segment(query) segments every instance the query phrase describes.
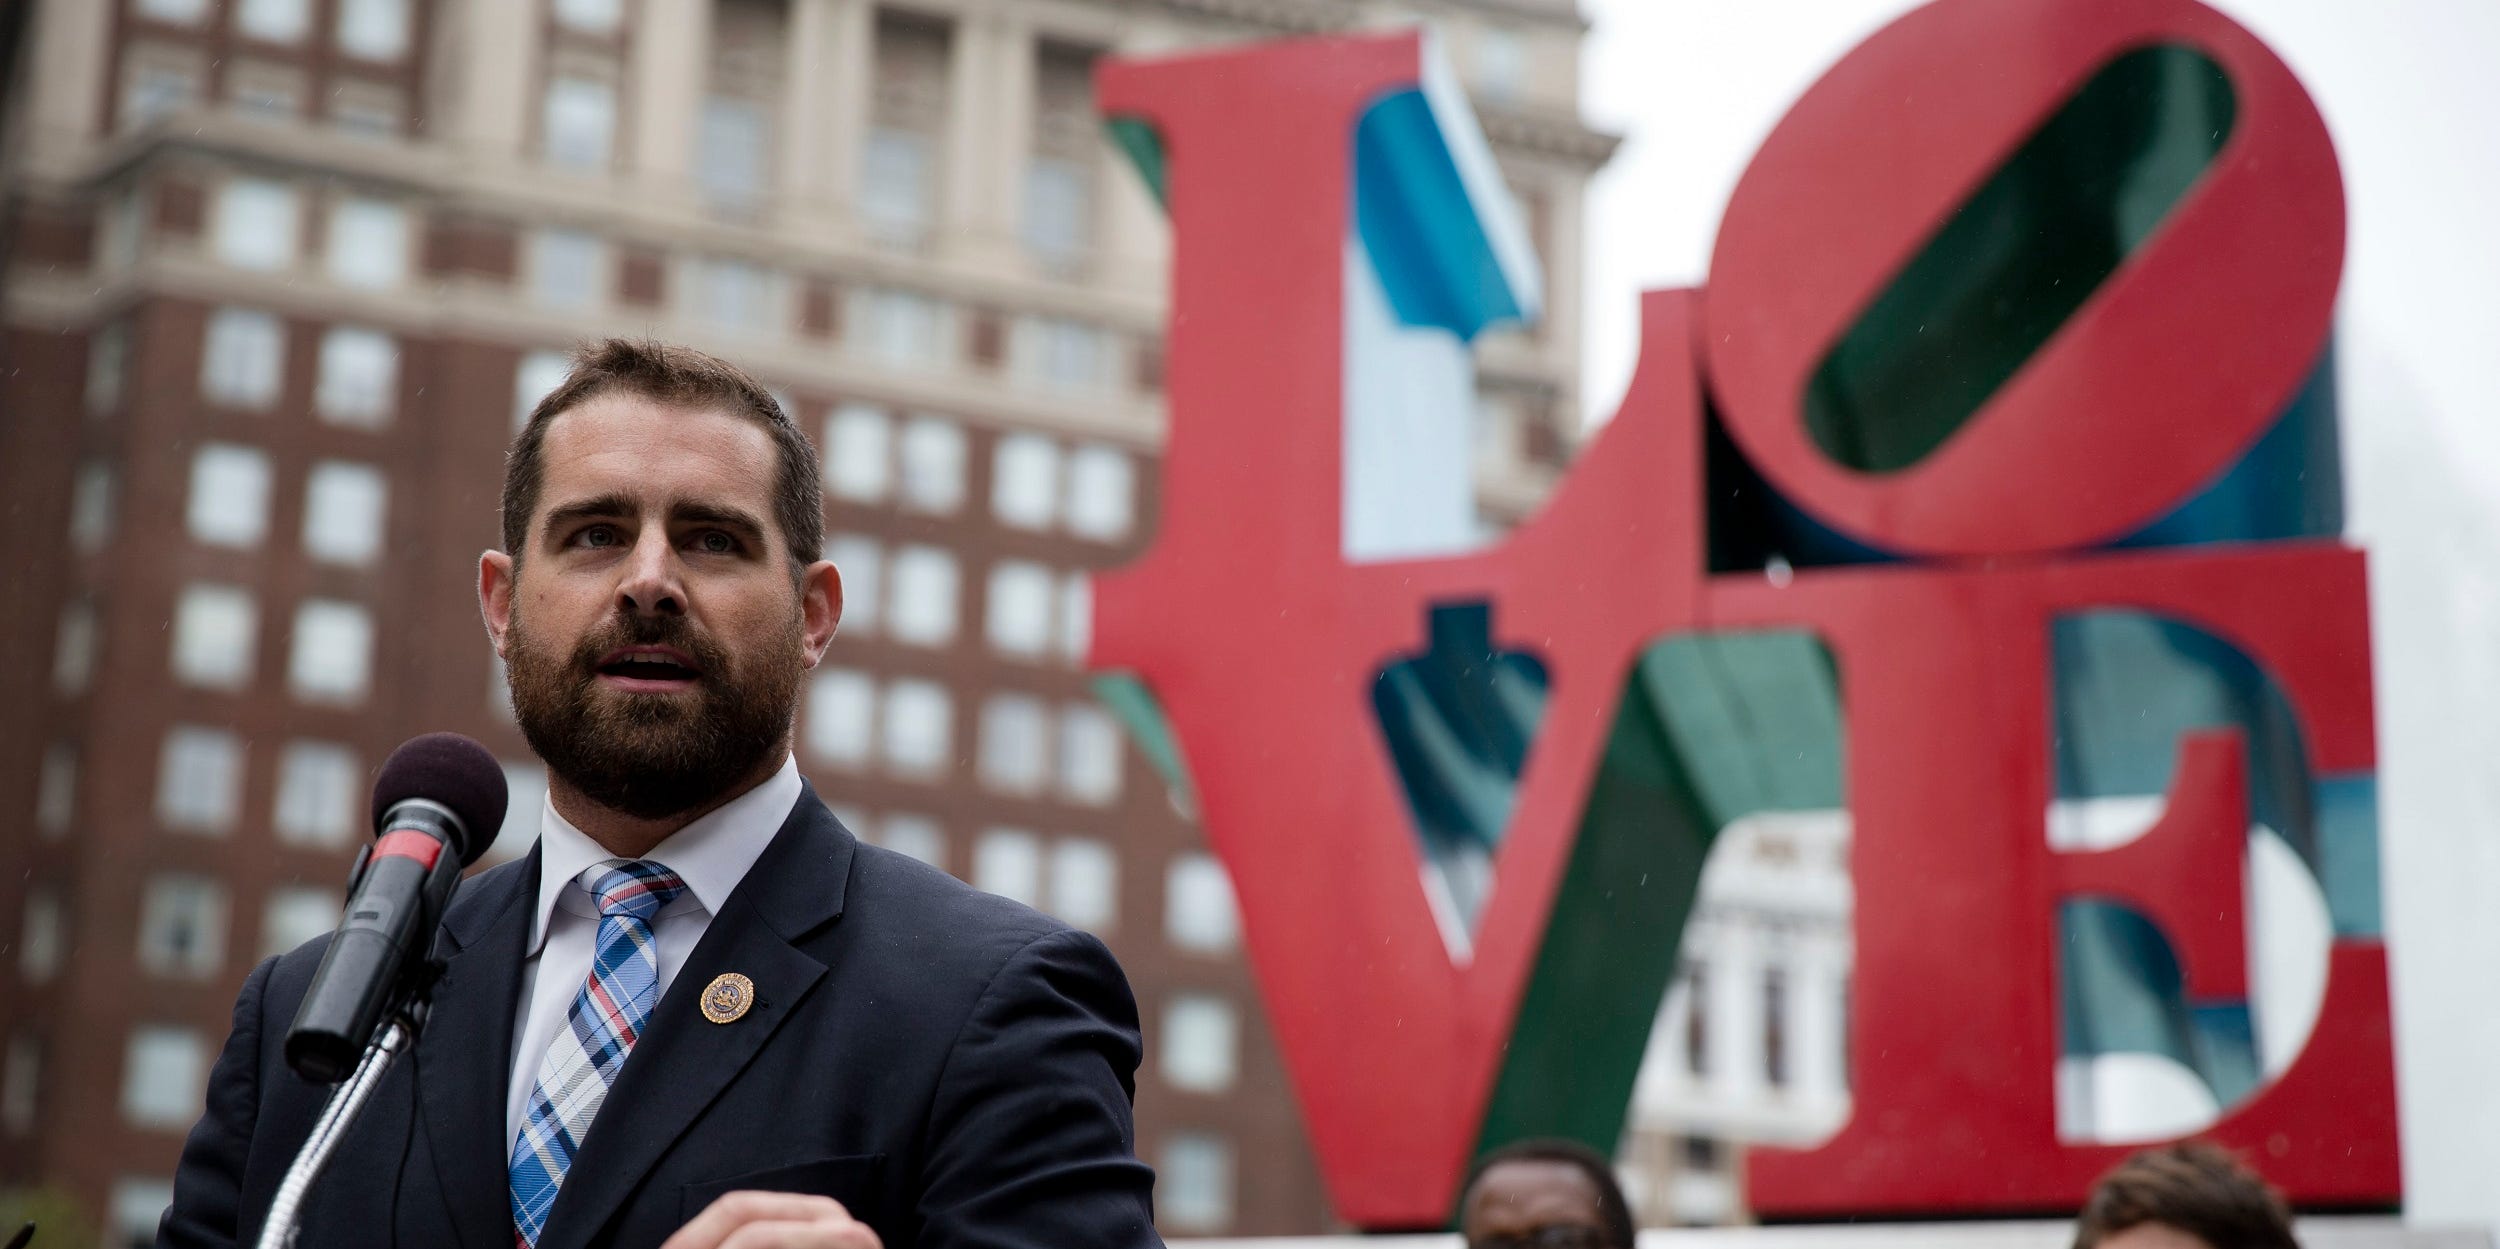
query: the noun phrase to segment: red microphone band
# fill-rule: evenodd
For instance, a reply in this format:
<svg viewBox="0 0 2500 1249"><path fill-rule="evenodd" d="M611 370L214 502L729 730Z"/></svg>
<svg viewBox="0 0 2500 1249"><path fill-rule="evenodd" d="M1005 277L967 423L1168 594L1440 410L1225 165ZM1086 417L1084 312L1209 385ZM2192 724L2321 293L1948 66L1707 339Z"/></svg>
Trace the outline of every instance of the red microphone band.
<svg viewBox="0 0 2500 1249"><path fill-rule="evenodd" d="M385 857L402 857L415 861L425 870L432 870L440 856L445 843L430 834L412 829L399 829L388 832L377 840L372 857L376 862Z"/></svg>

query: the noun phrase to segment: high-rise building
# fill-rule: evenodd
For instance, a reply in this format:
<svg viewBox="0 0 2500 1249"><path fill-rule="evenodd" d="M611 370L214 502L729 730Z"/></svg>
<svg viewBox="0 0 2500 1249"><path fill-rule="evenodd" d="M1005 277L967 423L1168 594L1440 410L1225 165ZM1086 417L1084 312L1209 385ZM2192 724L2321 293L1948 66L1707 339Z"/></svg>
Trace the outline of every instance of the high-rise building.
<svg viewBox="0 0 2500 1249"><path fill-rule="evenodd" d="M1076 667L1088 633L1085 573L1131 559L1156 527L1166 228L1100 136L1088 86L1096 57L1421 19L1441 31L1544 256L1550 318L1480 348L1479 494L1497 526L1541 498L1577 425L1582 192L1613 144L1577 118L1580 20L1569 0L38 0L2 7L0 254L0 638L18 658L0 683L0 1187L55 1185L93 1212L113 1244L147 1241L245 971L334 923L370 771L401 738L431 728L469 732L506 759L515 799L501 857L531 836L545 779L516 730L470 594L476 553L495 544L501 454L520 417L561 378L567 344L597 334L648 334L725 353L770 382L824 450L831 555L847 573L850 618L809 688L797 737L802 768L861 834L1102 933L1133 977L1149 1045L1138 1088L1139 1152L1157 1167L1168 1232L1284 1233L1325 1228L1330 1215L1239 947L1226 878Z"/></svg>

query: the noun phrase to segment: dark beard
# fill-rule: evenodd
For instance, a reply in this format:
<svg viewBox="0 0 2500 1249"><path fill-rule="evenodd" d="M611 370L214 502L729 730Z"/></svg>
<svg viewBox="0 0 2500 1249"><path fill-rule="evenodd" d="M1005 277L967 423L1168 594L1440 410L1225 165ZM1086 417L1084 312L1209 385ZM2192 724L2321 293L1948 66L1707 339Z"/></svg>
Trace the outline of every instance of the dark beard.
<svg viewBox="0 0 2500 1249"><path fill-rule="evenodd" d="M601 806L641 819L660 820L705 807L759 770L787 741L804 670L799 620L749 658L753 671L742 671L720 647L677 616L617 616L582 639L567 657L539 647L515 611L508 630L507 663L514 711L526 739L555 775ZM628 645L666 645L684 652L701 667L694 700L678 696L629 695L599 688L596 667L603 656Z"/></svg>

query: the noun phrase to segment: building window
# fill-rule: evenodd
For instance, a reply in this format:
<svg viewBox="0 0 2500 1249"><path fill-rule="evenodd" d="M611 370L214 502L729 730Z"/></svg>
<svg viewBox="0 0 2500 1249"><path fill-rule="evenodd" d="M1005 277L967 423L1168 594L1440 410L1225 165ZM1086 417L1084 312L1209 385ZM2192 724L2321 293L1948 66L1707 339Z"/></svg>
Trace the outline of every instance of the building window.
<svg viewBox="0 0 2500 1249"><path fill-rule="evenodd" d="M906 679L893 682L884 699L882 730L884 755L889 766L899 773L926 778L940 776L952 762L952 700L945 686L929 680Z"/></svg>
<svg viewBox="0 0 2500 1249"><path fill-rule="evenodd" d="M304 72L294 67L263 62L238 61L229 70L225 90L228 103L240 115L265 120L290 121L302 116L306 86Z"/></svg>
<svg viewBox="0 0 2500 1249"><path fill-rule="evenodd" d="M1047 567L1026 561L1007 560L993 566L988 582L985 607L985 633L991 645L1002 653L1024 659L1039 659L1049 652L1055 618L1056 578Z"/></svg>
<svg viewBox="0 0 2500 1249"><path fill-rule="evenodd" d="M1764 1070L1767 1084L1772 1089L1785 1089L1789 1082L1789 1057L1786 1037L1787 1001L1788 997L1786 975L1782 969L1774 967L1766 970L1762 986L1762 1035Z"/></svg>
<svg viewBox="0 0 2500 1249"><path fill-rule="evenodd" d="M200 1116L204 1105L204 1081L209 1055L204 1037L195 1029L164 1026L141 1026L132 1031L127 1050L121 1105L126 1121L141 1128L184 1129Z"/></svg>
<svg viewBox="0 0 2500 1249"><path fill-rule="evenodd" d="M86 408L90 415L106 415L119 407L124 393L128 358L129 333L127 323L118 321L101 328L91 337L85 391Z"/></svg>
<svg viewBox="0 0 2500 1249"><path fill-rule="evenodd" d="M223 263L247 270L280 271L294 264L300 231L298 196L292 186L272 180L238 177L228 179L219 187L211 243L212 254Z"/></svg>
<svg viewBox="0 0 2500 1249"><path fill-rule="evenodd" d="M289 686L297 697L309 701L350 704L362 701L368 688L373 626L368 611L358 604L310 598L297 607L289 669Z"/></svg>
<svg viewBox="0 0 2500 1249"><path fill-rule="evenodd" d="M1060 781L1063 794L1074 801L1094 805L1108 805L1117 799L1121 784L1122 742L1118 727L1107 712L1093 704L1074 704L1063 709L1060 730Z"/></svg>
<svg viewBox="0 0 2500 1249"><path fill-rule="evenodd" d="M1068 525L1079 536L1102 541L1116 541L1128 537L1133 524L1135 483L1133 461L1127 452L1109 446L1094 445L1078 448L1069 465Z"/></svg>
<svg viewBox="0 0 2500 1249"><path fill-rule="evenodd" d="M377 330L338 325L325 331L319 351L315 406L320 416L330 423L366 429L379 428L387 424L395 406L399 353L393 338Z"/></svg>
<svg viewBox="0 0 2500 1249"><path fill-rule="evenodd" d="M242 33L268 42L293 43L302 40L309 23L309 0L239 0L235 15L235 24Z"/></svg>
<svg viewBox="0 0 2500 1249"><path fill-rule="evenodd" d="M19 957L21 979L30 985L48 982L58 972L65 950L65 919L59 897L49 889L31 889L24 897Z"/></svg>
<svg viewBox="0 0 2500 1249"><path fill-rule="evenodd" d="M76 748L65 742L55 742L48 746L42 760L37 788L35 817L37 826L47 840L57 839L68 833L75 816L78 755Z"/></svg>
<svg viewBox="0 0 2500 1249"><path fill-rule="evenodd" d="M972 882L976 888L1034 907L1041 906L1041 859L1039 839L1031 833L1013 829L992 829L982 834L975 845Z"/></svg>
<svg viewBox="0 0 2500 1249"><path fill-rule="evenodd" d="M363 776L357 754L346 745L297 739L286 744L280 760L274 824L280 843L330 849L348 844L353 835Z"/></svg>
<svg viewBox="0 0 2500 1249"><path fill-rule="evenodd" d="M1168 942L1177 949L1200 954L1227 954L1237 947L1239 930L1237 905L1229 874L1218 861L1206 853L1191 851L1174 856L1166 869L1165 930Z"/></svg>
<svg viewBox="0 0 2500 1249"><path fill-rule="evenodd" d="M566 354L550 350L534 350L522 356L515 378L515 407L513 424L516 431L525 426L530 416L539 403L568 379L572 364Z"/></svg>
<svg viewBox="0 0 2500 1249"><path fill-rule="evenodd" d="M683 284L692 299L691 319L721 332L754 335L779 332L784 322L778 314L778 285L771 274L746 261L726 259L706 259L691 262L692 280Z"/></svg>
<svg viewBox="0 0 2500 1249"><path fill-rule="evenodd" d="M1031 256L1053 270L1063 272L1082 261L1091 244L1092 202L1092 169L1085 163L1063 158L1036 156L1027 165L1024 189L1024 241Z"/></svg>
<svg viewBox="0 0 2500 1249"><path fill-rule="evenodd" d="M965 435L959 425L941 418L921 415L905 426L900 443L900 500L907 509L946 516L960 510L964 499L967 452Z"/></svg>
<svg viewBox="0 0 2500 1249"><path fill-rule="evenodd" d="M116 475L109 464L89 459L79 466L74 480L69 527L69 536L73 549L83 554L93 554L101 550L110 540L117 490Z"/></svg>
<svg viewBox="0 0 2500 1249"><path fill-rule="evenodd" d="M1503 27L1485 27L1478 29L1474 43L1474 69L1477 89L1486 100L1499 104L1516 102L1525 87L1528 75L1528 61L1525 44L1518 32Z"/></svg>
<svg viewBox="0 0 2500 1249"><path fill-rule="evenodd" d="M172 670L181 683L228 691L241 690L249 684L254 674L258 608L250 591L238 587L209 584L187 585L178 601L174 623Z"/></svg>
<svg viewBox="0 0 2500 1249"><path fill-rule="evenodd" d="M1049 529L1056 521L1063 484L1062 451L1057 441L1039 435L1019 433L1000 438L993 454L991 510L1001 523L1014 528L1039 531Z"/></svg>
<svg viewBox="0 0 2500 1249"><path fill-rule="evenodd" d="M208 10L210 0L136 0L136 9L140 15L160 21L184 24L196 24L203 20Z"/></svg>
<svg viewBox="0 0 2500 1249"><path fill-rule="evenodd" d="M132 59L125 64L117 122L123 133L141 129L196 102L200 95L201 75L196 65Z"/></svg>
<svg viewBox="0 0 2500 1249"><path fill-rule="evenodd" d="M1236 1077L1238 1028L1235 1010L1229 1001L1210 994L1180 993L1168 1001L1163 1018L1160 1067L1166 1083L1183 1091L1218 1094L1232 1087Z"/></svg>
<svg viewBox="0 0 2500 1249"><path fill-rule="evenodd" d="M306 552L317 560L350 565L372 564L381 547L387 492L386 480L378 469L368 465L326 460L315 463L308 474L303 539Z"/></svg>
<svg viewBox="0 0 2500 1249"><path fill-rule="evenodd" d="M202 445L193 457L186 514L189 533L204 544L247 549L259 546L266 536L272 471L267 455L254 448L233 444L212 442Z"/></svg>
<svg viewBox="0 0 2500 1249"><path fill-rule="evenodd" d="M342 133L368 138L394 138L404 132L407 110L404 96L397 89L369 83L341 83L334 87L328 105L328 116L333 126Z"/></svg>
<svg viewBox="0 0 2500 1249"><path fill-rule="evenodd" d="M735 210L749 210L763 198L769 149L769 119L763 102L715 95L704 100L699 120L700 135L697 153L697 179L709 199L717 206Z"/></svg>
<svg viewBox="0 0 2500 1249"><path fill-rule="evenodd" d="M1109 333L1102 328L1066 318L1027 316L1016 318L1009 329L1008 362L1011 375L1020 381L1051 390L1084 392L1106 390L1114 384L1114 349Z"/></svg>
<svg viewBox="0 0 2500 1249"><path fill-rule="evenodd" d="M957 629L959 572L955 556L946 548L924 545L905 545L896 551L891 568L888 628L893 638L910 644L935 647L952 643Z"/></svg>
<svg viewBox="0 0 2500 1249"><path fill-rule="evenodd" d="M161 873L149 878L143 897L138 947L139 965L153 975L206 980L223 966L228 905L224 887L214 879L186 873Z"/></svg>
<svg viewBox="0 0 2500 1249"><path fill-rule="evenodd" d="M341 0L336 38L340 48L351 55L373 61L396 61L405 55L409 36L409 0Z"/></svg>
<svg viewBox="0 0 2500 1249"><path fill-rule="evenodd" d="M1110 933L1116 925L1118 861L1116 853L1108 844L1091 838L1071 837L1059 840L1051 850L1047 899L1052 913L1070 925L1098 934Z"/></svg>
<svg viewBox="0 0 2500 1249"><path fill-rule="evenodd" d="M607 168L611 164L615 125L615 88L609 83L588 78L567 76L552 78L546 87L542 119L546 159L552 164L567 169L594 171Z"/></svg>
<svg viewBox="0 0 2500 1249"><path fill-rule="evenodd" d="M621 0L554 0L554 13L557 21L568 28L592 34L610 34L617 30L621 14Z"/></svg>
<svg viewBox="0 0 2500 1249"><path fill-rule="evenodd" d="M98 266L103 269L116 272L128 269L139 259L147 226L147 204L139 191L132 189L114 196L100 213L95 254Z"/></svg>
<svg viewBox="0 0 2500 1249"><path fill-rule="evenodd" d="M957 322L954 307L930 295L904 290L863 286L851 288L849 322L858 328L860 346L875 362L901 368L939 367L951 363L956 353Z"/></svg>
<svg viewBox="0 0 2500 1249"><path fill-rule="evenodd" d="M864 145L860 207L862 218L873 240L893 247L916 248L928 238L933 184L932 143L921 134L891 127L876 127L871 130Z"/></svg>
<svg viewBox="0 0 2500 1249"><path fill-rule="evenodd" d="M546 307L569 310L592 308L606 297L606 252L604 243L596 236L583 231L564 229L542 229L533 234L530 247L529 288L533 298Z"/></svg>
<svg viewBox="0 0 2500 1249"><path fill-rule="evenodd" d="M838 499L860 502L875 502L885 499L891 487L893 452L892 420L884 411L861 404L843 404L826 420L824 480L829 491Z"/></svg>
<svg viewBox="0 0 2500 1249"><path fill-rule="evenodd" d="M327 889L304 886L280 886L271 891L264 907L262 926L261 957L266 958L284 954L335 929L341 919L343 907L337 894Z"/></svg>
<svg viewBox="0 0 2500 1249"><path fill-rule="evenodd" d="M855 632L874 632L882 605L883 547L876 539L863 535L846 533L833 535L826 543L822 556L836 565L843 591L842 626Z"/></svg>
<svg viewBox="0 0 2500 1249"><path fill-rule="evenodd" d="M1032 696L1012 693L993 694L982 707L978 768L981 780L994 789L1011 794L1028 795L1041 791L1048 773L1048 715L1040 701Z"/></svg>
<svg viewBox="0 0 2500 1249"><path fill-rule="evenodd" d="M877 839L877 844L943 871L948 870L946 838L942 828L935 820L923 815L898 813L889 815L883 820Z"/></svg>
<svg viewBox="0 0 2500 1249"><path fill-rule="evenodd" d="M154 1245L163 1214L172 1202L174 1184L169 1180L124 1177L116 1181L109 1197L112 1243L118 1246L144 1247Z"/></svg>
<svg viewBox="0 0 2500 1249"><path fill-rule="evenodd" d="M390 290L403 284L408 269L409 217L402 205L365 198L347 198L334 204L328 217L327 270L332 279L346 286L371 290Z"/></svg>
<svg viewBox="0 0 2500 1249"><path fill-rule="evenodd" d="M1189 1232L1219 1232L1231 1225L1234 1209L1234 1155L1229 1139L1207 1132L1177 1132L1168 1137L1158 1159L1158 1208L1162 1223L1171 1230Z"/></svg>
<svg viewBox="0 0 2500 1249"><path fill-rule="evenodd" d="M860 671L838 668L823 668L812 679L805 720L805 744L812 755L838 765L861 768L869 762L874 744L875 685L872 678Z"/></svg>
<svg viewBox="0 0 2500 1249"><path fill-rule="evenodd" d="M178 724L168 730L163 747L156 805L159 820L169 828L219 834L233 829L240 805L244 749L241 740L229 730Z"/></svg>
<svg viewBox="0 0 2500 1249"><path fill-rule="evenodd" d="M544 766L534 762L518 762L502 761L508 796L504 821L485 857L490 862L507 861L525 854L540 835L548 806L548 775Z"/></svg>
<svg viewBox="0 0 2500 1249"><path fill-rule="evenodd" d="M39 1042L34 1037L21 1034L10 1038L5 1059L0 1061L0 1130L12 1136L24 1136L32 1134L37 1114L41 1067Z"/></svg>
<svg viewBox="0 0 2500 1249"><path fill-rule="evenodd" d="M58 623L53 668L53 681L56 692L65 697L73 697L84 692L92 676L97 645L97 620L93 604L81 598L64 604Z"/></svg>
<svg viewBox="0 0 2500 1249"><path fill-rule="evenodd" d="M236 308L220 308L210 316L204 337L202 391L205 398L227 406L264 410L274 405L279 397L283 372L284 338L282 324L270 313Z"/></svg>
<svg viewBox="0 0 2500 1249"><path fill-rule="evenodd" d="M1710 986L1706 967L1698 962L1686 963L1684 978L1686 1013L1684 1023L1687 1073L1695 1079L1705 1079L1712 1067L1709 1042L1710 1033L1708 1003Z"/></svg>

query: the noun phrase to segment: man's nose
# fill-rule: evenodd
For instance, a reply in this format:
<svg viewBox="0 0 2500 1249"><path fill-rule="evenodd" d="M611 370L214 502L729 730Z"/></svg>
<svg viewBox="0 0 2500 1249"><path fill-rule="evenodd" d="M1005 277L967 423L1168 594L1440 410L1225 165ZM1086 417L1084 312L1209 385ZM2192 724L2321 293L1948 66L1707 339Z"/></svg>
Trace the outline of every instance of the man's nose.
<svg viewBox="0 0 2500 1249"><path fill-rule="evenodd" d="M681 564L665 530L652 526L640 535L626 564L623 577L618 587L618 608L629 615L681 615L686 608Z"/></svg>

